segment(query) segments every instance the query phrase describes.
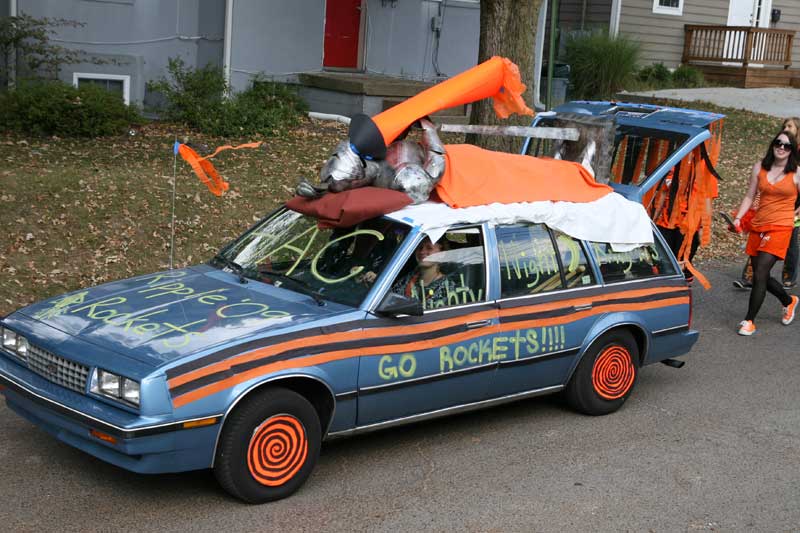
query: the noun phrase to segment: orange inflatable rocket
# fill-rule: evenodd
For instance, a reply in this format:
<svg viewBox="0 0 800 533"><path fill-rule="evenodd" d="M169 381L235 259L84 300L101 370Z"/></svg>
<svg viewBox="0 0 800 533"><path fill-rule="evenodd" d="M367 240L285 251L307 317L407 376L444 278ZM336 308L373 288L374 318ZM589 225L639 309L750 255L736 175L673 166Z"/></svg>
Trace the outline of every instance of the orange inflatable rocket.
<svg viewBox="0 0 800 533"><path fill-rule="evenodd" d="M526 105L521 95L527 88L521 81L518 67L508 59L496 56L462 73L432 87L401 103L371 118L363 114L355 115L351 120L349 134L351 146L358 154L367 159L384 159L388 145L395 140L412 124L417 120L433 113L447 108L470 103L492 97L495 111L500 118L506 118L512 114L534 115L533 111Z"/></svg>

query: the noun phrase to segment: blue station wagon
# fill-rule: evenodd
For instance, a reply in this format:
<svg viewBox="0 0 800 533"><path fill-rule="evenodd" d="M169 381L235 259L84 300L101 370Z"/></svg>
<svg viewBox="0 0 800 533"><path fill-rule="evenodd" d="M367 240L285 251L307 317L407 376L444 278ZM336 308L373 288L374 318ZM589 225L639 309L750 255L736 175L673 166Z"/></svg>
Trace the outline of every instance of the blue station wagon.
<svg viewBox="0 0 800 533"><path fill-rule="evenodd" d="M675 258L649 220L644 221L653 241L621 252L609 242L581 240L535 220L504 223L489 218L449 224L431 233L409 208L345 228L323 229L314 218L282 207L262 220L205 264L126 279L48 299L13 312L1 321L0 390L12 410L62 441L117 466L140 473L160 473L212 468L223 489L246 502L264 502L289 496L303 484L318 461L321 441L559 391L577 411L597 416L618 410L632 394L641 366L659 362L680 365L672 358L689 352L699 333L691 329L691 290ZM436 218L447 220L454 209L436 203Z"/></svg>

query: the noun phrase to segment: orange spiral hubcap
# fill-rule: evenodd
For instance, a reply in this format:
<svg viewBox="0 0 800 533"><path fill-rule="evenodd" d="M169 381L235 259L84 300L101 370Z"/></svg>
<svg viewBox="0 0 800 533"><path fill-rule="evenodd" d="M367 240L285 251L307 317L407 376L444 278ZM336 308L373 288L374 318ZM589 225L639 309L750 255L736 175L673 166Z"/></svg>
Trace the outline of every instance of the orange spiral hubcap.
<svg viewBox="0 0 800 533"><path fill-rule="evenodd" d="M592 372L592 381L594 389L603 399L614 400L621 398L630 390L635 378L635 369L629 351L623 347L615 345L606 348L596 359Z"/></svg>
<svg viewBox="0 0 800 533"><path fill-rule="evenodd" d="M303 465L307 456L308 446L304 425L296 418L289 415L278 415L268 419L255 430L249 444L247 458L249 471L256 481L267 486L279 486L289 481Z"/></svg>

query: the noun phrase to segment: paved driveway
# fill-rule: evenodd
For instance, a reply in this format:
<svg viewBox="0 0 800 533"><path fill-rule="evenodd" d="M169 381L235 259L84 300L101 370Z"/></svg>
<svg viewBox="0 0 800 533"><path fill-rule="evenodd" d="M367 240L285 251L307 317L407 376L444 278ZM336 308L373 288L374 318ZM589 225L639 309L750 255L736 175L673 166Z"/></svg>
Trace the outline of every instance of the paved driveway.
<svg viewBox="0 0 800 533"><path fill-rule="evenodd" d="M747 89L724 87L714 87L712 88L682 89L674 89L628 93L619 93L619 98L624 99L626 94L639 96L687 101L703 101L726 107L742 109L765 114L780 118L800 115L800 89L794 88L771 88Z"/></svg>
<svg viewBox="0 0 800 533"><path fill-rule="evenodd" d="M289 499L261 506L246 506L224 495L209 472L154 476L135 475L106 464L53 439L0 404L0 522L2 531L315 531L525 531L796 531L800 525L800 321L786 328L780 324L780 305L768 294L754 338L737 337L734 327L744 313L748 293L730 287L740 266L722 263L702 268L715 286L709 293L694 287L694 326L701 331L700 340L680 371L661 365L647 366L630 401L617 413L603 417L580 416L566 409L554 398L544 398L326 444L316 470L302 489Z"/></svg>

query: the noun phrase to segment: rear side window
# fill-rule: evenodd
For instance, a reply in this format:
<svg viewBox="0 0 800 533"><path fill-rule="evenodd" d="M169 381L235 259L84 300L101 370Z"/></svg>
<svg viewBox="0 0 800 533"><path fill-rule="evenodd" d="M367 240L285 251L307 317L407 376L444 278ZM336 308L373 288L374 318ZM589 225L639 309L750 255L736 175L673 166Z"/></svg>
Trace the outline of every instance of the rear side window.
<svg viewBox="0 0 800 533"><path fill-rule="evenodd" d="M581 243L577 240L563 233L553 230L551 230L555 237L566 282L567 288L580 287L597 284Z"/></svg>
<svg viewBox="0 0 800 533"><path fill-rule="evenodd" d="M556 290L564 287L557 254L549 231L546 226L539 224L532 225L518 225L498 227L496 231L500 264L501 297L506 298L534 294Z"/></svg>
<svg viewBox="0 0 800 533"><path fill-rule="evenodd" d="M681 138L671 139L656 137L655 132L633 129L629 129L618 136L615 147L611 172L611 181L628 185L639 185L680 146L685 139Z"/></svg>
<svg viewBox="0 0 800 533"><path fill-rule="evenodd" d="M614 283L660 276L673 275L677 273L668 255L657 239L652 245L641 246L627 252L614 252L609 243L591 243L592 250L596 258L604 283Z"/></svg>

